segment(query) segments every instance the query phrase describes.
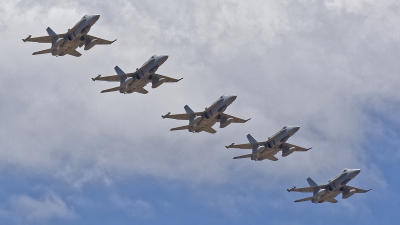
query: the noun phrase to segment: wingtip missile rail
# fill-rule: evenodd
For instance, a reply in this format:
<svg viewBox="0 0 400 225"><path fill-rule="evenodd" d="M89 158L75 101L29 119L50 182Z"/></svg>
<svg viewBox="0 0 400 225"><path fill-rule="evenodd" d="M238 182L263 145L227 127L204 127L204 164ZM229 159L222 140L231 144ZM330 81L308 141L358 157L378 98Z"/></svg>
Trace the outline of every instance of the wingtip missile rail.
<svg viewBox="0 0 400 225"><path fill-rule="evenodd" d="M26 38L21 40L23 40L23 42L25 42L31 38L31 35L30 35Z"/></svg>
<svg viewBox="0 0 400 225"><path fill-rule="evenodd" d="M290 189L287 189L288 192L291 192L294 188L295 190L296 186L292 186L294 187Z"/></svg>
<svg viewBox="0 0 400 225"><path fill-rule="evenodd" d="M99 75L94 78L90 78L94 81L96 81L101 75L101 74L97 74Z"/></svg>
<svg viewBox="0 0 400 225"><path fill-rule="evenodd" d="M169 115L170 115L170 112L169 112L165 115L161 117L164 119Z"/></svg>
<svg viewBox="0 0 400 225"><path fill-rule="evenodd" d="M228 149L234 145L234 143L231 144L227 146L224 146Z"/></svg>

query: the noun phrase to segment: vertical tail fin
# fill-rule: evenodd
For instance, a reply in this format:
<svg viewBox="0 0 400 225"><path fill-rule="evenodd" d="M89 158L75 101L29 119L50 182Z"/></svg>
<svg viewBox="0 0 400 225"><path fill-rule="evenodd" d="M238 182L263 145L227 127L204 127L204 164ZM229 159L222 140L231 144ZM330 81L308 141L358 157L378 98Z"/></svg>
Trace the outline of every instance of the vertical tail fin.
<svg viewBox="0 0 400 225"><path fill-rule="evenodd" d="M117 66L115 66L114 69L115 70L117 74L121 76L120 84L122 85L123 81L124 83L127 77L123 71Z"/></svg>
<svg viewBox="0 0 400 225"><path fill-rule="evenodd" d="M185 105L184 108L187 114L191 114L195 112L187 105Z"/></svg>
<svg viewBox="0 0 400 225"><path fill-rule="evenodd" d="M249 133L247 136L248 141L251 143L257 143L257 142ZM258 144L254 144L252 150L253 153L257 151L257 149L259 146Z"/></svg>
<svg viewBox="0 0 400 225"><path fill-rule="evenodd" d="M114 68L117 74L120 75L125 75L125 74L118 66L114 66L116 67Z"/></svg>
<svg viewBox="0 0 400 225"><path fill-rule="evenodd" d="M307 177L307 182L309 183L310 187L315 187L319 185L315 182L309 177L308 179ZM321 188L314 188L313 194L315 195L320 189Z"/></svg>
<svg viewBox="0 0 400 225"><path fill-rule="evenodd" d="M49 26L46 30L49 36L56 36L57 35ZM54 37L52 40L52 45L54 45L58 38Z"/></svg>
<svg viewBox="0 0 400 225"><path fill-rule="evenodd" d="M249 133L247 136L248 141L251 143L257 143L257 142Z"/></svg>
<svg viewBox="0 0 400 225"><path fill-rule="evenodd" d="M310 177L308 178L307 179L308 184L309 182L310 187L318 186L317 182L316 184Z"/></svg>
<svg viewBox="0 0 400 225"><path fill-rule="evenodd" d="M57 35L49 26L46 30L49 36L56 36Z"/></svg>

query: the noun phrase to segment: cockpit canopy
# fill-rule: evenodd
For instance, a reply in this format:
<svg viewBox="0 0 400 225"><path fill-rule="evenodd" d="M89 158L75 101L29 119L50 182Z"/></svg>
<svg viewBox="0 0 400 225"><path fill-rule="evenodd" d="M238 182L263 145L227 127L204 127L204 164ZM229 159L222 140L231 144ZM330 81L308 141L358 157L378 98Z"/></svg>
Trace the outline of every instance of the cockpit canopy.
<svg viewBox="0 0 400 225"><path fill-rule="evenodd" d="M285 130L289 127L286 125L281 129Z"/></svg>
<svg viewBox="0 0 400 225"><path fill-rule="evenodd" d="M345 173L350 169L346 168L341 172L343 173Z"/></svg>

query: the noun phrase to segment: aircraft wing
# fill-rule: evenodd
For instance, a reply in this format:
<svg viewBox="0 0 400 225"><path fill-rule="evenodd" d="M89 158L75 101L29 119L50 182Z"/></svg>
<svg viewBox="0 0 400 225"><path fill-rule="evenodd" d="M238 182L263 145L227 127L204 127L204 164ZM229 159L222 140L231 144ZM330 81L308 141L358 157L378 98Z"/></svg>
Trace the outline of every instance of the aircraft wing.
<svg viewBox="0 0 400 225"><path fill-rule="evenodd" d="M298 146L288 143L284 143L283 146L286 146L290 148L293 147L295 147L295 151L307 151L313 148L305 148Z"/></svg>
<svg viewBox="0 0 400 225"><path fill-rule="evenodd" d="M115 91L119 91L120 90L120 86L112 88L109 89L103 90L102 89L101 93L111 92Z"/></svg>
<svg viewBox="0 0 400 225"><path fill-rule="evenodd" d="M251 119L252 118L250 118L246 120L236 117L223 113L220 115L223 117L229 118L233 118L233 123L244 123Z"/></svg>
<svg viewBox="0 0 400 225"><path fill-rule="evenodd" d="M34 37L32 39L30 34L26 39L23 39L24 42L28 41L29 42L47 43L52 43L53 38L58 37L58 38L62 38L66 35L64 34L57 34L59 35L50 36Z"/></svg>
<svg viewBox="0 0 400 225"><path fill-rule="evenodd" d="M247 149L251 149L256 145L264 145L267 143L265 142L259 142L255 143L251 143L241 144L235 145L233 142L231 145L227 146L225 146L227 149L230 148Z"/></svg>
<svg viewBox="0 0 400 225"><path fill-rule="evenodd" d="M325 189L327 185L321 185L319 186L315 186L302 188L298 188L294 187L290 189L287 189L288 192L294 191L295 192L313 192L315 188L320 188Z"/></svg>
<svg viewBox="0 0 400 225"><path fill-rule="evenodd" d="M327 199L326 201L330 202L331 203L337 203L338 201L337 200L333 198L334 199Z"/></svg>
<svg viewBox="0 0 400 225"><path fill-rule="evenodd" d="M188 114L187 113L183 114L174 114L172 115L169 113L161 117L164 118L169 118L179 120L190 120L191 117L195 116L199 116L203 114L203 112L197 112Z"/></svg>
<svg viewBox="0 0 400 225"><path fill-rule="evenodd" d="M371 190L372 189L366 190L362 189L346 185L345 187L351 190L351 189L355 189L357 191L354 193L365 193Z"/></svg>
<svg viewBox="0 0 400 225"><path fill-rule="evenodd" d="M97 40L96 45L112 44L112 43L116 41L116 39L112 41L107 40L93 36L89 35L85 35L87 39L88 38L94 40L92 39L96 39Z"/></svg>
<svg viewBox="0 0 400 225"><path fill-rule="evenodd" d="M234 157L233 159L246 158L248 158L252 156L252 154L246 154L248 155L243 155Z"/></svg>
<svg viewBox="0 0 400 225"><path fill-rule="evenodd" d="M113 82L120 82L122 76L120 75L113 75L109 76L101 77L101 75L99 75L96 77L91 79L94 81L98 80L102 81ZM133 75L133 73L127 73L129 74L125 74L127 77L128 75L128 77Z"/></svg>
<svg viewBox="0 0 400 225"><path fill-rule="evenodd" d="M153 74L156 76L160 78L164 78L165 80L165 82L177 82L181 80L182 79L184 78L177 79L162 75L158 74Z"/></svg>
<svg viewBox="0 0 400 225"><path fill-rule="evenodd" d="M313 196L312 196L310 197L309 197L301 199L296 200L293 202L300 202L309 201L313 199Z"/></svg>

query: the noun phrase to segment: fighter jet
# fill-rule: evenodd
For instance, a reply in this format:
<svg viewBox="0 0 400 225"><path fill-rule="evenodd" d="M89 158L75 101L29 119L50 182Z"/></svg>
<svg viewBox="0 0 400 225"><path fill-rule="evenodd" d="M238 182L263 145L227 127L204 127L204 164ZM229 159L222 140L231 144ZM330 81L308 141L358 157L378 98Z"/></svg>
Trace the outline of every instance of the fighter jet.
<svg viewBox="0 0 400 225"><path fill-rule="evenodd" d="M310 178L307 179L308 183L309 183L310 187L302 188L298 188L294 187L286 190L289 192L293 191L296 192L313 192L313 196L301 199L295 200L294 202L310 201L313 203L319 203L328 202L335 203L339 202L334 198L342 192L342 199L346 199L356 193L366 193L372 189L366 190L346 185L347 183L359 174L361 170L359 169L351 169L345 168L339 175L332 179L328 181L328 183L324 185L318 185Z"/></svg>
<svg viewBox="0 0 400 225"><path fill-rule="evenodd" d="M120 82L120 86L119 86L101 91L101 93L116 91L126 94L127 93L129 94L135 92L146 94L149 92L143 88L150 82L152 82L152 88L157 88L162 84L166 82L177 82L184 78L176 79L161 75L155 73L160 66L168 59L168 55L162 55L158 56L154 54L150 59L143 64L141 68L138 69L134 72L125 74L117 65L114 69L118 75L115 75L103 77L100 75L91 79L94 81L99 80L111 82Z"/></svg>
<svg viewBox="0 0 400 225"><path fill-rule="evenodd" d="M100 15L85 15L79 22L75 24L73 28L69 29L67 33L57 34L49 27L46 29L48 36L37 37L31 38L31 34L25 39L22 40L25 42L52 43L51 48L36 52L33 53L33 55L44 54L50 53L54 56L63 56L67 54L77 57L79 57L82 55L76 49L77 47L81 47L84 45L84 50L89 50L95 45L111 44L117 40L111 41L106 40L93 36L87 34L91 28L96 22L100 17Z"/></svg>
<svg viewBox="0 0 400 225"><path fill-rule="evenodd" d="M216 101L212 105L201 112L195 112L186 104L184 108L187 114L179 114L171 115L169 113L161 117L164 118L168 118L180 120L189 120L189 125L173 128L172 127L171 131L178 130L186 130L186 129L190 132L196 133L204 131L213 134L218 132L211 127L218 122L220 123L220 128L224 128L232 123L244 123L251 119L244 120L224 113L225 109L238 97L235 95L223 95Z"/></svg>
<svg viewBox="0 0 400 225"><path fill-rule="evenodd" d="M292 144L286 143L287 140L297 132L301 128L298 126L284 126L283 128L271 137L269 137L267 141L262 142L258 142L249 134L246 136L250 143L236 145L233 143L228 146L224 146L227 148L252 149L252 154L249 154L235 157L232 159L246 158L250 158L255 161L261 161L267 159L274 161L279 160L275 156L278 152L282 150L282 156L285 157L291 154L295 151L307 151L312 148L305 148L297 146Z"/></svg>

